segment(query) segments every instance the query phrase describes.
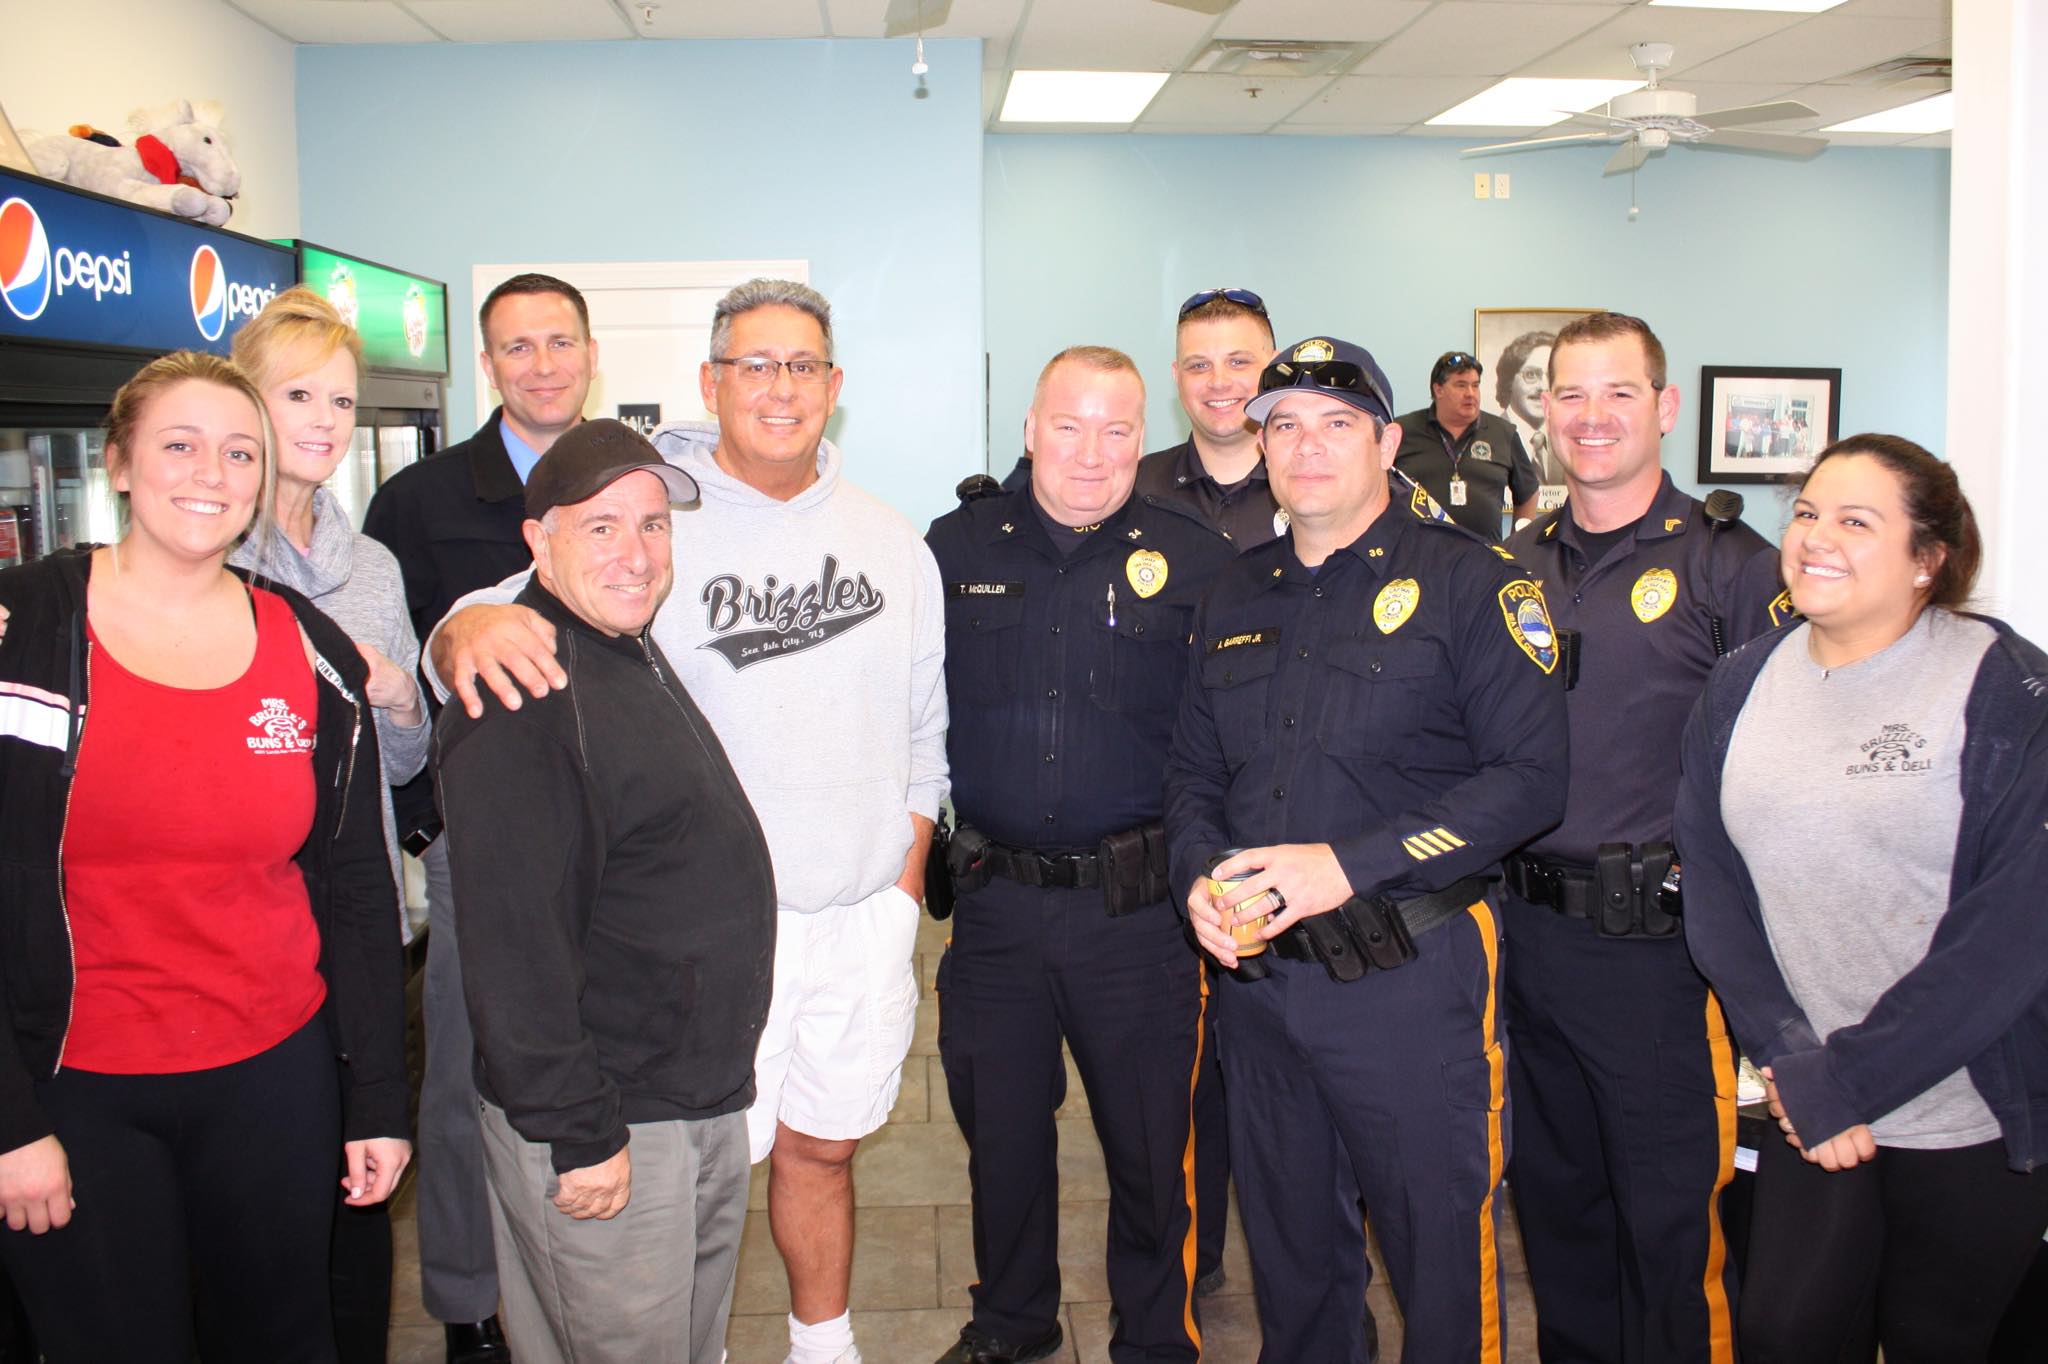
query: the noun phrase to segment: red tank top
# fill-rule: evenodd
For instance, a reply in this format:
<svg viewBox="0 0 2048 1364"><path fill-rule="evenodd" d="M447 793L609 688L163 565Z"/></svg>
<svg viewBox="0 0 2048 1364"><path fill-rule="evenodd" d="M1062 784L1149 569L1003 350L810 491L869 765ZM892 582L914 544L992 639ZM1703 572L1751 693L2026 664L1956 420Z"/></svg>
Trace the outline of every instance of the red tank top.
<svg viewBox="0 0 2048 1364"><path fill-rule="evenodd" d="M75 1005L63 1063L80 1070L128 1074L175 1073L221 1066L256 1055L292 1034L317 1012L326 994L317 969L319 942L305 883L293 857L309 837L316 805L312 763L318 690L291 607L276 595L256 589L257 650L248 671L225 687L193 690L161 685L128 672L93 634L89 705L63 838L63 877L76 963Z"/></svg>

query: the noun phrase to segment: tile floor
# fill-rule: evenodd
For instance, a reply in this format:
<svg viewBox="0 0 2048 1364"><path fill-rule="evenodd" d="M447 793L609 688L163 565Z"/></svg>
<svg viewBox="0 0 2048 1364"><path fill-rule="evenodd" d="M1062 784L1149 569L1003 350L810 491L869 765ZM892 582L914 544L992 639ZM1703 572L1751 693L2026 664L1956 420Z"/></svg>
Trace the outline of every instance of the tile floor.
<svg viewBox="0 0 2048 1364"><path fill-rule="evenodd" d="M951 1345L965 1319L972 1278L966 1148L951 1118L937 1055L937 1002L930 989L944 938L943 926L926 919L919 940L919 966L926 989L898 1103L887 1126L864 1142L856 1161L857 1238L852 1297L857 1338L868 1364L927 1364ZM1079 1077L1070 1074L1069 1097L1059 1116L1065 1346L1051 1364L1108 1364L1108 1302L1102 1250L1107 1188ZM757 1166L728 1342L731 1364L779 1364L786 1351L787 1286L766 1225L764 1167ZM1228 1283L1203 1304L1206 1364L1254 1364L1260 1339L1249 1269L1233 1212L1225 1259ZM410 1189L395 1208L397 1251L390 1364L441 1364L442 1334L420 1306ZM1534 1361L1533 1311L1519 1242L1510 1217L1503 1248L1509 1308L1509 1361ZM1380 1324L1383 1360L1400 1358L1401 1322L1380 1272L1369 1295Z"/></svg>

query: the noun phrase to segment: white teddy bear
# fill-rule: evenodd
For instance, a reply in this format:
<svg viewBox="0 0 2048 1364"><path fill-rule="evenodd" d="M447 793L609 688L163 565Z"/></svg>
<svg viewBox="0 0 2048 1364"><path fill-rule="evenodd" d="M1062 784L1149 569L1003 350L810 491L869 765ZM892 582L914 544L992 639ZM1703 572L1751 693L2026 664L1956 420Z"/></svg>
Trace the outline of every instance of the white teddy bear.
<svg viewBox="0 0 2048 1364"><path fill-rule="evenodd" d="M39 172L49 178L215 226L226 224L240 188L240 175L218 126L220 108L214 102L182 100L153 109L139 109L129 116L129 127L140 136L126 146L88 126L76 125L65 135L24 132L22 141Z"/></svg>

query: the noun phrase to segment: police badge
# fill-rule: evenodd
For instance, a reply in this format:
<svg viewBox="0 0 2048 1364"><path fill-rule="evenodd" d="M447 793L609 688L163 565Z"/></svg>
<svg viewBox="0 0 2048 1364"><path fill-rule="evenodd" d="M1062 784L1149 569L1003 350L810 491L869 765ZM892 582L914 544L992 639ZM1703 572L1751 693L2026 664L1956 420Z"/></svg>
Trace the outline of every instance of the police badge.
<svg viewBox="0 0 2048 1364"><path fill-rule="evenodd" d="M1481 460L1490 460L1493 452L1489 441L1483 440L1475 440L1468 448L1468 452L1471 457Z"/></svg>
<svg viewBox="0 0 2048 1364"><path fill-rule="evenodd" d="M1419 600L1419 584L1413 579L1400 579L1388 583L1376 597L1372 613L1373 623L1382 634L1390 634L1400 627L1413 612Z"/></svg>
<svg viewBox="0 0 2048 1364"><path fill-rule="evenodd" d="M1316 338L1301 343L1296 347L1291 357L1294 361L1306 363L1325 362L1334 358L1334 346L1329 340Z"/></svg>
<svg viewBox="0 0 2048 1364"><path fill-rule="evenodd" d="M1168 562L1161 553L1150 550L1139 550L1132 553L1126 563L1126 577L1131 586L1141 598L1151 598L1164 588L1168 577Z"/></svg>
<svg viewBox="0 0 2048 1364"><path fill-rule="evenodd" d="M1677 595L1677 581L1671 569L1654 568L1644 572L1636 581L1631 590L1631 605L1639 621L1647 624L1660 618L1669 610Z"/></svg>

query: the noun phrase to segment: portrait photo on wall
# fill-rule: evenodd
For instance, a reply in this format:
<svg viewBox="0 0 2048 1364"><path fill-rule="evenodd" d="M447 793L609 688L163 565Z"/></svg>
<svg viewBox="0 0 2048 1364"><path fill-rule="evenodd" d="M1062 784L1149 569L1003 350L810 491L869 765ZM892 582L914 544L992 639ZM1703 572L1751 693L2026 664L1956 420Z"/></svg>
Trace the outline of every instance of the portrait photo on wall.
<svg viewBox="0 0 2048 1364"><path fill-rule="evenodd" d="M1698 477L1702 483L1774 483L1794 478L1805 471L1817 453L1838 437L1841 369L1723 366L1703 366L1701 372Z"/></svg>
<svg viewBox="0 0 2048 1364"><path fill-rule="evenodd" d="M1506 418L1516 429L1537 468L1543 486L1538 503L1546 509L1562 503L1564 476L1543 430L1544 414L1542 396L1546 388L1549 357L1559 327L1602 308L1484 308L1475 310L1474 353L1486 369L1481 381L1481 409Z"/></svg>

